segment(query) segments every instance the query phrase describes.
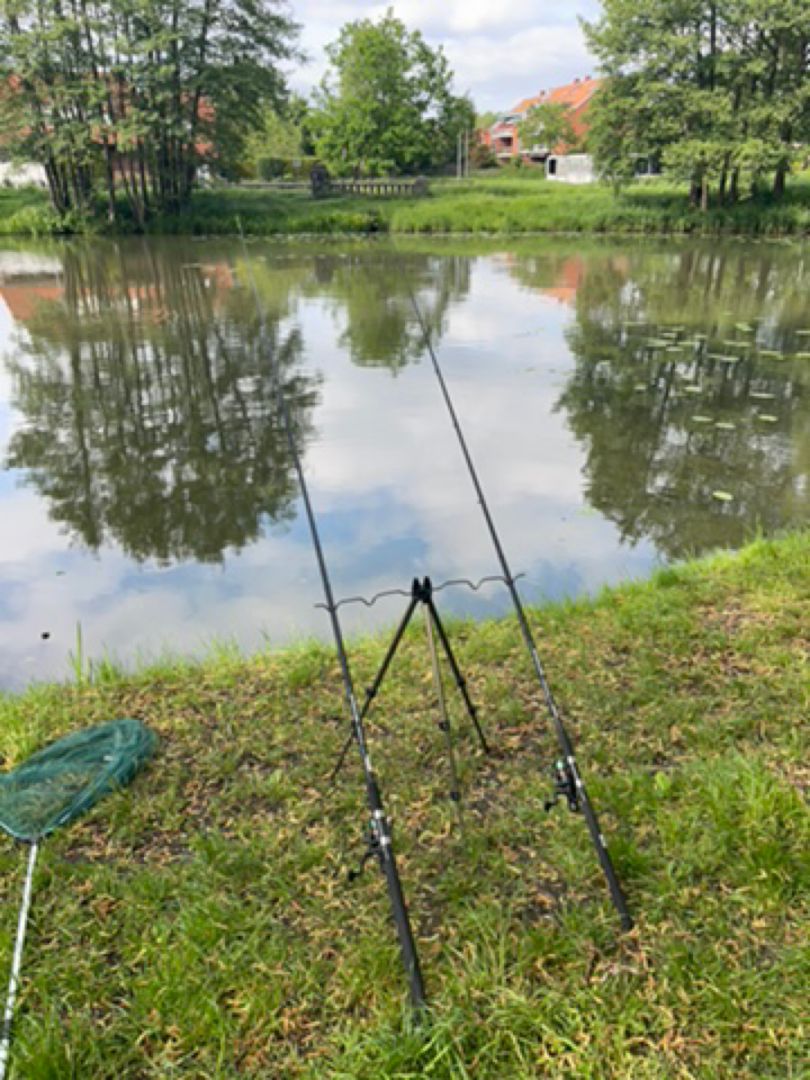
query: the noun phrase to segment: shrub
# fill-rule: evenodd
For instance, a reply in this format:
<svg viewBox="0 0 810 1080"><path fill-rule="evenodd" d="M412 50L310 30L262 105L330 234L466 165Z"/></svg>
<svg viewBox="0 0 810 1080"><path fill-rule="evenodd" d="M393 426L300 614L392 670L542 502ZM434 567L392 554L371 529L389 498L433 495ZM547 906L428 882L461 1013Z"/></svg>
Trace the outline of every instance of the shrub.
<svg viewBox="0 0 810 1080"><path fill-rule="evenodd" d="M290 163L288 159L266 156L260 158L257 162L257 172L260 179L266 181L270 181L284 176L288 169Z"/></svg>

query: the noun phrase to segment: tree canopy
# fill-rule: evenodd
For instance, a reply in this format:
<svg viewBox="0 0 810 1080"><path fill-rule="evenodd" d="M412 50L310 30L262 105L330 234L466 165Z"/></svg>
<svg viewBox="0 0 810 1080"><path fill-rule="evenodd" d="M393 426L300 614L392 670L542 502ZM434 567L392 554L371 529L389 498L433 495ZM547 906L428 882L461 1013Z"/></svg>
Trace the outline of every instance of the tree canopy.
<svg viewBox="0 0 810 1080"><path fill-rule="evenodd" d="M530 109L523 120L518 126L518 135L522 147L530 148L536 145L542 146L552 151L560 144L570 146L576 143L576 135L571 120L570 106L557 102L541 102Z"/></svg>
<svg viewBox="0 0 810 1080"><path fill-rule="evenodd" d="M179 209L188 202L201 163L234 156L268 102L279 102L285 89L278 62L291 57L296 29L279 0L7 0L0 8L0 70L6 77L5 105L14 117L4 133L10 151L41 163L45 167L54 207L61 212L91 209L99 179L106 193L108 216L116 217L119 192L124 194L134 221L141 227L152 212Z"/></svg>
<svg viewBox="0 0 810 1080"><path fill-rule="evenodd" d="M475 113L469 98L452 93L452 74L441 48L431 49L418 31L409 31L390 9L378 22L366 19L347 23L336 41L326 48L331 66L317 94L317 110L313 118L317 153L333 172L345 174L356 172L373 175L392 173L417 173L449 162L455 153L458 133L473 129Z"/></svg>
<svg viewBox="0 0 810 1080"><path fill-rule="evenodd" d="M804 0L624 0L603 0L603 15L593 23L584 23L587 39L609 81L594 101L590 144L602 173L620 181L631 177L638 156L660 157L671 172L690 181L693 201L707 207L713 187L721 199L735 201L744 178L755 186L771 174L774 194L779 195L802 143L810 141L810 5Z"/></svg>

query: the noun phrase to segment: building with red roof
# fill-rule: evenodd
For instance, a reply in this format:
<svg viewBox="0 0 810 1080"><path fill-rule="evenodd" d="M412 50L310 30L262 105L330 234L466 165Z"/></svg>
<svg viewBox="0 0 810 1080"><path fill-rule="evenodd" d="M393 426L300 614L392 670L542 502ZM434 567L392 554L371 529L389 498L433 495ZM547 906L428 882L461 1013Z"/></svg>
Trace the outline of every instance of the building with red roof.
<svg viewBox="0 0 810 1080"><path fill-rule="evenodd" d="M568 116L578 144L587 136L588 126L587 114L593 98L603 81L588 75L563 86L541 91L535 96L522 99L512 109L498 117L491 127L478 132L479 140L491 149L502 163L520 157L530 163L541 163L552 153L565 153L571 148L564 145L552 147L536 145L532 146L521 146L517 127L526 117L532 108L540 104L552 104L563 105L568 108Z"/></svg>

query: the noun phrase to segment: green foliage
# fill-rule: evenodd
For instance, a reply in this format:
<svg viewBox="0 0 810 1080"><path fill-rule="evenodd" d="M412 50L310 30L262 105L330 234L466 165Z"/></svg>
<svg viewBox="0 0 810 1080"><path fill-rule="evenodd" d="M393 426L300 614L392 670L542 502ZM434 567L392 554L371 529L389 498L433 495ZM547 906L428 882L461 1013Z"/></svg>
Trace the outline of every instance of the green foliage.
<svg viewBox="0 0 810 1080"><path fill-rule="evenodd" d="M288 166L288 161L282 158L267 157L263 157L258 159L256 167L258 176L261 180L270 181L284 176Z"/></svg>
<svg viewBox="0 0 810 1080"><path fill-rule="evenodd" d="M250 235L348 233L446 233L450 232L509 233L555 232L637 234L738 234L755 236L806 235L810 232L810 175L797 177L779 203L766 193L703 213L690 206L685 186L663 179L651 180L628 186L618 198L603 183L577 186L548 183L538 169L522 168L518 171L497 169L460 183L454 179L433 180L428 197L376 199L369 196L337 196L315 201L307 192L215 188L195 193L191 206L181 213L163 214L149 222L148 232L176 235L233 235L239 233L238 218ZM43 235L64 231L63 219L45 212L45 200L39 192L31 196L40 211L17 215L19 196L0 192L0 234ZM73 223L74 231L98 230L97 220L79 219ZM120 213L116 232L138 227Z"/></svg>
<svg viewBox="0 0 810 1080"><path fill-rule="evenodd" d="M475 139L470 148L470 162L473 169L493 169L498 167L498 158L493 149L482 142Z"/></svg>
<svg viewBox="0 0 810 1080"><path fill-rule="evenodd" d="M291 43L295 29L276 0L144 0L133 6L129 0L83 0L65 7L61 0L18 0L0 7L0 67L15 76L4 96L4 134L11 153L42 163L47 173L53 207L59 214L95 212L97 189L103 188L109 221L119 217L119 195L125 199L130 217L140 229L153 214L187 205L201 163L216 164L233 173L247 132L257 125L263 109L283 98L284 84L278 64L292 55Z"/></svg>
<svg viewBox="0 0 810 1080"><path fill-rule="evenodd" d="M575 144L576 138L570 116L570 107L564 103L550 102L541 102L530 109L518 126L518 132L521 148L529 149L536 145L544 147L551 151L562 145L569 148Z"/></svg>
<svg viewBox="0 0 810 1080"><path fill-rule="evenodd" d="M312 119L317 153L333 173L377 175L423 172L453 159L458 134L473 129L474 113L470 100L451 93L451 72L441 48L432 50L418 31L409 31L390 9L380 21L358 20L344 26L337 41L326 48L332 69L323 80L318 96L318 108Z"/></svg>
<svg viewBox="0 0 810 1080"><path fill-rule="evenodd" d="M810 82L808 78L808 41L810 37L810 9L804 0L688 0L675 4L667 0L603 0L603 16L585 27L588 41L609 80L592 103L590 144L603 175L618 185L631 179L638 156L661 159L674 176L690 183L692 200L706 210L713 190L720 201L736 202L744 184L757 186L761 177L772 174L774 195L781 195L799 145L810 140Z"/></svg>
<svg viewBox="0 0 810 1080"><path fill-rule="evenodd" d="M245 141L242 162L248 173L263 179L271 179L273 176L263 175L261 161L293 161L312 154L312 147L308 129L308 107L305 100L293 94L289 101L281 103L280 107L266 107L254 129L250 131Z"/></svg>

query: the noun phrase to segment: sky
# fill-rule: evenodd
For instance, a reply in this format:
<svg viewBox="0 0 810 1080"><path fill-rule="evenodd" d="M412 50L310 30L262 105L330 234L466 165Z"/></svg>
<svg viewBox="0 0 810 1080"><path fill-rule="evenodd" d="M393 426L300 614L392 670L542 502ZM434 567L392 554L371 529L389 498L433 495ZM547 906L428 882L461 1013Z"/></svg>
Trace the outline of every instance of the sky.
<svg viewBox="0 0 810 1080"><path fill-rule="evenodd" d="M297 92L308 93L320 80L326 68L324 46L336 39L342 24L362 18L379 19L388 7L411 29L420 31L432 48L441 45L455 74L455 91L470 94L477 110L506 110L522 98L596 72L594 58L589 54L577 17L593 19L601 10L598 0L414 0L390 2L369 0L291 0L292 15L301 25L301 45L310 61L293 72L289 82Z"/></svg>

